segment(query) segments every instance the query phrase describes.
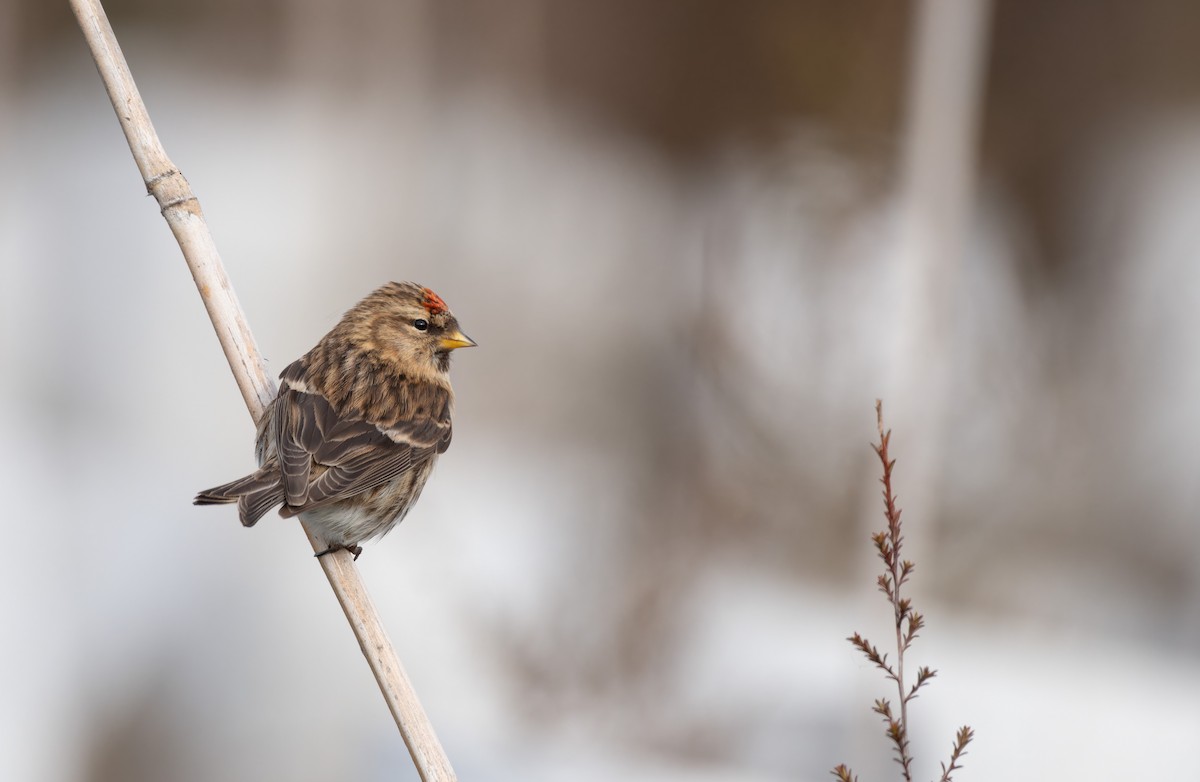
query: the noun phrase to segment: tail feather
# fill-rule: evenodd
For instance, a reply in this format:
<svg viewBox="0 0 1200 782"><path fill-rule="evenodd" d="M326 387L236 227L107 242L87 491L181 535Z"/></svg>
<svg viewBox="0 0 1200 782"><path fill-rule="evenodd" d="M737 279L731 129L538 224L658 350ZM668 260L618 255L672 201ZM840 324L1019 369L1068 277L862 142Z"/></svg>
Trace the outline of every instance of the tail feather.
<svg viewBox="0 0 1200 782"><path fill-rule="evenodd" d="M199 492L194 499L195 505L208 505L238 503L240 520L244 526L253 526L268 510L284 501L284 495L277 471L268 471L260 470L245 477L223 485Z"/></svg>
<svg viewBox="0 0 1200 782"><path fill-rule="evenodd" d="M198 505L235 503L242 495L260 490L278 482L278 478L265 474L260 470L247 476L223 485L199 492L193 502Z"/></svg>
<svg viewBox="0 0 1200 782"><path fill-rule="evenodd" d="M267 512L272 508L282 503L284 499L284 491L281 485L276 484L275 486L242 496L238 501L239 514L242 524L247 527L252 526Z"/></svg>

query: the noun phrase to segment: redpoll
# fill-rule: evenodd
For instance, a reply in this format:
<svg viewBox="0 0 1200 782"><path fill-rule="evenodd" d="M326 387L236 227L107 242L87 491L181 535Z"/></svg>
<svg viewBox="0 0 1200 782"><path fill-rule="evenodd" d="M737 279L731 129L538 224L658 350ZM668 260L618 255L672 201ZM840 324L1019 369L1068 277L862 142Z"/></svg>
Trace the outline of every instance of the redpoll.
<svg viewBox="0 0 1200 782"><path fill-rule="evenodd" d="M345 548L358 557L361 542L384 534L401 521L419 496L439 455L450 447L453 394L448 374L451 350L477 344L462 333L455 317L435 292L412 283L388 283L361 301L308 353L282 371L279 392L259 422L256 445L259 469L246 477L197 494L195 505L237 503L242 524L250 527L270 509L281 504L280 516L289 517L300 514L318 530L327 547L318 556Z"/></svg>

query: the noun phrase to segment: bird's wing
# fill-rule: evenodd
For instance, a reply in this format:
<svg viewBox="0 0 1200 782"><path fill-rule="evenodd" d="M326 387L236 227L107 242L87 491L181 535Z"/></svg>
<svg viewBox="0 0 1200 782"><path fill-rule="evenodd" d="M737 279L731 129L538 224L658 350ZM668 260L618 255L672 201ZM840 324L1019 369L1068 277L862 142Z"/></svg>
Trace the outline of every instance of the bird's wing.
<svg viewBox="0 0 1200 782"><path fill-rule="evenodd" d="M437 417L417 416L383 426L360 419L341 416L321 394L304 392L284 386L275 410L278 455L287 505L302 510L348 498L391 481L412 467L443 451L449 442L451 428L448 413Z"/></svg>

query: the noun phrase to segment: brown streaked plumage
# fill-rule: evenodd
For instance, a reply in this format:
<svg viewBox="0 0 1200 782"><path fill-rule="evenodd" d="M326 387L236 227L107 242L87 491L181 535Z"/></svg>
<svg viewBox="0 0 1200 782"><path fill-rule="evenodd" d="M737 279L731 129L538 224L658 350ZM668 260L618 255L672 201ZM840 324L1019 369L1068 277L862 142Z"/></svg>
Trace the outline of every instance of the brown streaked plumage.
<svg viewBox="0 0 1200 782"><path fill-rule="evenodd" d="M259 422L256 445L259 470L241 479L197 494L195 505L237 503L242 524L249 527L277 504L284 518L304 513L306 520L316 525L328 546L324 553L344 548L359 556L361 542L384 534L402 519L419 496L438 456L450 446L453 394L448 375L450 351L476 344L463 334L445 302L430 289L411 283L388 283L361 301L308 353L282 371L279 393Z"/></svg>

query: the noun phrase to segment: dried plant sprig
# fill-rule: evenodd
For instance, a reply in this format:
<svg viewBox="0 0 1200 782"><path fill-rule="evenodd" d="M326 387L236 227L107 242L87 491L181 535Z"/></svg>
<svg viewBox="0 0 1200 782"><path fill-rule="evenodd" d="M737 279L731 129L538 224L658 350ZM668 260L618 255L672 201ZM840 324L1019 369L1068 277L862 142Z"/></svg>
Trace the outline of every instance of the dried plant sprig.
<svg viewBox="0 0 1200 782"><path fill-rule="evenodd" d="M942 763L941 767L943 772L939 782L951 782L951 774L962 767L957 763L961 757L967 754L966 747L974 739L974 730L969 726L964 725L957 732L950 759L949 765Z"/></svg>
<svg viewBox="0 0 1200 782"><path fill-rule="evenodd" d="M894 745L897 763L901 766L904 780L911 782L911 757L908 751L909 744L907 736L907 703L915 696L919 686L933 676L934 672L923 678L909 692L905 692L904 655L924 624L923 617L912 609L911 600L901 597L901 590L915 570L915 564L900 558L903 542L901 514L891 480L896 460L889 458L890 430L884 431L882 417L882 402L877 399L876 410L880 443L873 447L882 465L883 474L881 479L887 529L872 536L872 540L885 566L885 571L878 579L879 588L891 602L893 610L897 653L895 669L884 668L897 686L900 712L898 720L892 716L890 705L886 700L876 702L875 711L883 717L887 726L886 733Z"/></svg>
<svg viewBox="0 0 1200 782"><path fill-rule="evenodd" d="M896 763L900 765L904 782L912 782L912 756L909 751L908 703L916 698L921 688L937 675L936 671L928 667L917 668L915 682L906 687L904 663L905 654L926 624L923 615L913 609L911 600L901 596L901 590L915 571L915 564L900 557L903 544L901 513L892 484L892 473L896 462L889 455L891 431L883 429L882 400L876 400L877 424L880 442L873 447L882 465L882 492L888 529L872 534L871 539L886 569L877 579L878 588L887 598L892 607L896 638L896 659L894 665L888 662L888 654L882 652L857 632L846 639L870 662L882 671L897 687L899 714L894 713L891 702L885 698L874 701L873 711L881 717L885 726L885 734L892 744ZM962 726L956 735L949 764L941 763L942 773L941 782L952 782L951 774L962 767L959 762L974 737L974 731L968 726ZM842 782L858 782L846 765L840 764L830 772Z"/></svg>
<svg viewBox="0 0 1200 782"><path fill-rule="evenodd" d="M69 0L149 193L154 196L183 253L251 415L257 421L276 393L275 385L266 374L258 350L217 252L198 201L184 178L169 159L155 131L104 10L98 0ZM348 552L341 551L318 558L364 654L423 781L451 782L457 778L411 685ZM303 527L315 552L328 548L305 523Z"/></svg>
<svg viewBox="0 0 1200 782"><path fill-rule="evenodd" d="M858 777L852 774L851 770L843 764L840 764L834 768L831 773L835 776L842 782L858 782Z"/></svg>

